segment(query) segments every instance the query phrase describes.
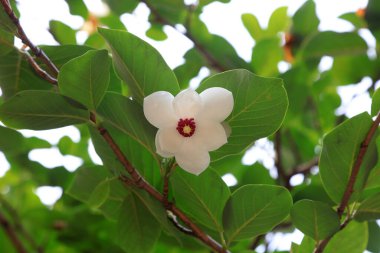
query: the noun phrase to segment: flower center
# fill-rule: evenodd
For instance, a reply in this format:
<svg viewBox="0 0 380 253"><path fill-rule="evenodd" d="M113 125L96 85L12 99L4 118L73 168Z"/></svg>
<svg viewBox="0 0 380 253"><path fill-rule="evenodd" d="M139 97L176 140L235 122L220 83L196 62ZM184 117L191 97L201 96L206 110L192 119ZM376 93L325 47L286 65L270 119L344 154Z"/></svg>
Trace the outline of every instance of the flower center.
<svg viewBox="0 0 380 253"><path fill-rule="evenodd" d="M176 128L179 133L183 136L186 137L190 137L194 134L196 127L196 125L194 121L194 118L189 118L191 119L186 118L185 119L181 119L178 121L177 128Z"/></svg>

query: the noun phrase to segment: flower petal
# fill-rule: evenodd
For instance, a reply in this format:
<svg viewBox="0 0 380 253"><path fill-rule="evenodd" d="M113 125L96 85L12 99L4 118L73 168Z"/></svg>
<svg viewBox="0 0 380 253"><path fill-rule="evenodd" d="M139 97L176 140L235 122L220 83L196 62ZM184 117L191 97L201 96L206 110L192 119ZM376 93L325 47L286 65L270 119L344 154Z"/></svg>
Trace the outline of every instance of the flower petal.
<svg viewBox="0 0 380 253"><path fill-rule="evenodd" d="M202 117L204 117L221 122L227 118L233 110L234 102L232 94L230 91L223 88L218 87L215 87L204 90L200 95L203 104L202 113Z"/></svg>
<svg viewBox="0 0 380 253"><path fill-rule="evenodd" d="M210 158L209 154L206 150L202 148L197 145L192 145L191 146L192 142L188 142L186 141L179 152L175 154L176 161L180 167L188 172L193 174L198 175L202 172L208 167L210 162Z"/></svg>
<svg viewBox="0 0 380 253"><path fill-rule="evenodd" d="M213 151L219 148L226 143L227 143L227 137L226 132L223 126L219 123L207 120L200 120L197 122L197 126L196 131L193 137L193 138L197 139L197 142L202 143L201 145L208 151Z"/></svg>
<svg viewBox="0 0 380 253"><path fill-rule="evenodd" d="M176 124L177 119L176 119L173 107L173 99L174 99L173 95L168 92L164 91L159 91L154 93L144 98L143 104L144 114L147 120L153 125L158 128L164 127L171 124L171 125Z"/></svg>
<svg viewBox="0 0 380 253"><path fill-rule="evenodd" d="M158 155L159 154L161 156L166 158L170 158L174 156L175 155L168 152L166 152L162 150L160 142L158 136L159 138L158 131L155 138L156 151Z"/></svg>
<svg viewBox="0 0 380 253"><path fill-rule="evenodd" d="M185 137L181 136L178 132L175 127L165 127L167 128L162 128L158 130L156 137L157 141L159 144L160 150L165 153L172 154L174 154L180 150L185 140Z"/></svg>
<svg viewBox="0 0 380 253"><path fill-rule="evenodd" d="M194 118L202 107L201 102L202 104L202 101L198 93L191 89L188 89L181 92L174 98L173 103L174 109L178 117L183 118Z"/></svg>

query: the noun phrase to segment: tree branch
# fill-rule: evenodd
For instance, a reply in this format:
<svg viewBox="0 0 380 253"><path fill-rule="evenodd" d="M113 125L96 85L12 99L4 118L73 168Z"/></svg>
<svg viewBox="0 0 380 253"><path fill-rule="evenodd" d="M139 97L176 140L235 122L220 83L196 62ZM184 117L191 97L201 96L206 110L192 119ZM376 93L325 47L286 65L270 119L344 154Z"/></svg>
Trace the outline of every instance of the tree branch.
<svg viewBox="0 0 380 253"><path fill-rule="evenodd" d="M369 145L380 123L380 114L379 112L375 120L372 124L364 140L361 144L359 152L354 164L352 171L340 204L337 210L337 213L340 219L342 216L344 211L348 205L351 196L354 191L353 187L356 181L357 176L367 151ZM330 240L331 240L332 236L331 236L321 241L313 253L322 253L324 249L327 245ZM341 230L346 227L350 220L348 216L340 227L340 231Z"/></svg>
<svg viewBox="0 0 380 253"><path fill-rule="evenodd" d="M310 173L310 172L313 167L318 165L319 159L320 158L316 157L315 158L294 168L290 174L288 176L289 179L293 176L297 174L302 174L304 175Z"/></svg>
<svg viewBox="0 0 380 253"><path fill-rule="evenodd" d="M163 25L167 25L171 27L186 37L191 41L192 41L195 47L204 57L207 61L211 67L220 72L222 72L228 70L215 59L213 55L211 55L205 47L200 43L197 40L189 31L189 27L185 27L187 31L184 33L180 32L175 26L174 24L173 24L159 13L149 2L149 0L140 0L140 2L142 2L150 9L151 13L155 16L157 21Z"/></svg>
<svg viewBox="0 0 380 253"><path fill-rule="evenodd" d="M39 66L35 60L30 55L26 50L21 51L23 52L26 57L28 62L39 76L44 79L48 81L50 83L57 86L58 82L56 78L54 78Z"/></svg>
<svg viewBox="0 0 380 253"><path fill-rule="evenodd" d="M27 252L21 241L18 237L11 224L1 212L0 213L0 224L9 238L18 253L27 253Z"/></svg>
<svg viewBox="0 0 380 253"><path fill-rule="evenodd" d="M59 72L57 67L54 64L42 50L38 47L33 44L27 36L20 24L18 17L17 17L13 11L11 6L8 0L0 0L4 10L17 28L17 37L19 37L23 43L29 47L35 56L41 59L48 67L52 72L53 75L57 76L58 72Z"/></svg>

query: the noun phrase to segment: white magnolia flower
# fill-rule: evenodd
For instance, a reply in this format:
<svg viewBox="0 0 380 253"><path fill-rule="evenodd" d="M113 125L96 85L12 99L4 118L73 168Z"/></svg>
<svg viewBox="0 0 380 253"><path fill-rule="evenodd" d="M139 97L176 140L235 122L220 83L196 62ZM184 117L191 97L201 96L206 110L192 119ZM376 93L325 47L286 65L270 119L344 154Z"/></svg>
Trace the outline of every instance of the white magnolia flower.
<svg viewBox="0 0 380 253"><path fill-rule="evenodd" d="M232 111L233 107L233 97L231 92L223 88L214 87L207 89L200 94L190 89L184 90L175 97L167 91L159 91L145 97L143 106L145 116L150 123L159 129L156 135L155 141L157 152L161 156L169 158L174 156L179 166L190 173L198 175L207 168L210 162L209 152L217 149L227 142L227 135L225 130L221 123L225 120Z"/></svg>

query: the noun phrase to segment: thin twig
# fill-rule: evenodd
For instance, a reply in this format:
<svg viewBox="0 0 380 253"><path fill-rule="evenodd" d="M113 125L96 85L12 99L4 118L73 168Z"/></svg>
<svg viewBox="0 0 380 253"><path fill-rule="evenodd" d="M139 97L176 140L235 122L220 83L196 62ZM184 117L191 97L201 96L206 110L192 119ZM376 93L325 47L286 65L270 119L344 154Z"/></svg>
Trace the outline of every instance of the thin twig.
<svg viewBox="0 0 380 253"><path fill-rule="evenodd" d="M211 55L205 47L188 31L190 27L186 27L187 31L184 33L180 32L171 22L164 17L150 4L148 0L140 0L140 2L143 2L150 10L155 17L157 22L161 23L161 24L170 26L171 27L186 37L191 41L192 41L195 47L204 57L207 61L211 67L220 72L222 72L228 70L227 68L222 65L215 59L213 55Z"/></svg>
<svg viewBox="0 0 380 253"><path fill-rule="evenodd" d="M7 220L5 216L0 212L0 224L9 238L18 253L27 253L27 252L24 246L21 241L18 237L16 232L14 230L11 223Z"/></svg>
<svg viewBox="0 0 380 253"><path fill-rule="evenodd" d="M379 112L375 120L372 124L364 140L361 144L359 152L354 164L351 174L341 201L337 211L339 218L341 218L344 212L348 205L350 197L354 191L353 187L356 181L359 170L366 154L370 143L380 123L380 114ZM331 239L333 235L321 241L313 253L322 253L324 249L328 243ZM340 227L340 231L349 223L350 219L349 215L345 220Z"/></svg>
<svg viewBox="0 0 380 253"><path fill-rule="evenodd" d="M23 43L29 47L35 56L36 56L42 60L49 68L52 72L56 77L59 71L58 69L41 49L33 44L29 39L21 26L18 18L13 11L11 6L8 0L0 0L4 10L17 28L17 37L19 37Z"/></svg>
<svg viewBox="0 0 380 253"><path fill-rule="evenodd" d="M318 165L319 159L320 158L316 157L315 158L294 168L290 174L288 176L289 179L293 176L297 174L302 174L304 175L310 173L311 169L316 166Z"/></svg>
<svg viewBox="0 0 380 253"><path fill-rule="evenodd" d="M265 234L260 234L262 235L259 235L256 237L255 238L251 244L249 248L250 250L254 250L260 245L263 238L265 238Z"/></svg>
<svg viewBox="0 0 380 253"><path fill-rule="evenodd" d="M28 62L39 76L44 79L48 81L50 83L57 86L58 82L56 78L54 78L39 66L35 60L30 55L27 51L24 50L23 52L26 57Z"/></svg>

